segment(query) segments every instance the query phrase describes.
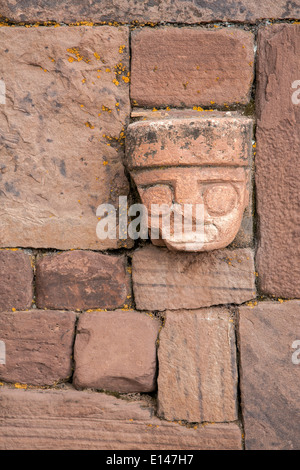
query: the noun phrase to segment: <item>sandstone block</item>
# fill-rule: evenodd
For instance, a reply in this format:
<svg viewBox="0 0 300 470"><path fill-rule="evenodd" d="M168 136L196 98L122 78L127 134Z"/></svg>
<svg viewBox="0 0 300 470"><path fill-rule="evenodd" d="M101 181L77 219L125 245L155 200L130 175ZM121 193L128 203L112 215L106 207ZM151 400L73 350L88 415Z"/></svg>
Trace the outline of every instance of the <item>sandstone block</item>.
<svg viewBox="0 0 300 470"><path fill-rule="evenodd" d="M256 296L255 281L255 274L253 254L252 249L221 250L205 253L189 253L171 252L165 249L152 246L148 246L136 251L133 256L133 287L136 305L139 310L167 310L192 309L230 303L240 304Z"/></svg>
<svg viewBox="0 0 300 470"><path fill-rule="evenodd" d="M13 390L5 388L0 390L0 449L11 450L23 449L68 450L157 450L241 450L241 432L237 424L209 424L203 427L188 428L175 423L161 421L154 416L154 409L143 400L130 402L104 394L66 390L53 390L35 391Z"/></svg>
<svg viewBox="0 0 300 470"><path fill-rule="evenodd" d="M237 420L237 368L234 324L229 311L223 308L210 308L201 310L166 312L165 325L160 333L158 354L159 362L158 391L158 414L169 420L184 420L190 422L220 422Z"/></svg>
<svg viewBox="0 0 300 470"><path fill-rule="evenodd" d="M127 297L130 293L130 282L129 275L126 270L126 260L124 256L117 256L109 255L93 252L88 252L79 250L44 256L37 264L36 277L37 303L39 308L66 309L72 310L75 309L84 310L96 308L117 308L125 304Z"/></svg>
<svg viewBox="0 0 300 470"><path fill-rule="evenodd" d="M259 303L255 308L240 307L239 334L239 345L241 357L241 375L240 379L242 398L242 409L244 418L246 450L300 450L300 439L299 416L300 411L299 396L300 366L300 301L292 301L281 303L267 301Z"/></svg>
<svg viewBox="0 0 300 470"><path fill-rule="evenodd" d="M259 34L258 93L257 104L258 112L257 135L256 178L257 208L259 219L259 243L257 255L257 264L259 276L259 285L263 293L289 298L300 297L300 248L299 237L300 215L299 209L300 203L300 167L299 163L300 143L299 135L300 105L299 93L300 83L300 25L287 25L283 24L262 28Z"/></svg>
<svg viewBox="0 0 300 470"><path fill-rule="evenodd" d="M5 312L0 314L0 340L5 343L6 351L6 363L0 366L0 380L13 383L15 382L36 385L51 385L58 381L65 380L71 375L72 369L72 348L74 337L76 315L72 312L59 312L55 311L49 312L35 310L37 309L24 312Z"/></svg>
<svg viewBox="0 0 300 470"><path fill-rule="evenodd" d="M80 316L75 345L75 366L74 383L79 389L85 387L121 392L152 392L156 387L156 342L160 323L155 318L135 311L124 311L86 313Z"/></svg>
<svg viewBox="0 0 300 470"><path fill-rule="evenodd" d="M33 299L33 289L32 285L33 279L33 272L30 260L30 256L21 251L0 250L0 310L8 310L13 308L17 310L25 309L30 307Z"/></svg>
<svg viewBox="0 0 300 470"><path fill-rule="evenodd" d="M127 195L129 190L122 163L124 127L129 114L129 51L127 27L117 28L105 26L96 28L82 27L0 28L0 77L6 85L5 105L1 105L0 120L0 143L1 147L0 168L1 189L0 198L1 209L0 246L8 247L17 246L37 248L81 249L101 249L116 248L125 243L110 239L100 240L96 234L97 221L96 208L103 203L117 204L119 195Z"/></svg>
<svg viewBox="0 0 300 470"><path fill-rule="evenodd" d="M141 106L184 106L189 107L197 105L211 106L211 101L218 105L238 103L246 104L249 100L254 71L254 39L252 33L233 28L229 29L222 28L214 30L191 28L181 28L165 27L160 29L145 28L133 33L132 44L132 67L131 98Z"/></svg>

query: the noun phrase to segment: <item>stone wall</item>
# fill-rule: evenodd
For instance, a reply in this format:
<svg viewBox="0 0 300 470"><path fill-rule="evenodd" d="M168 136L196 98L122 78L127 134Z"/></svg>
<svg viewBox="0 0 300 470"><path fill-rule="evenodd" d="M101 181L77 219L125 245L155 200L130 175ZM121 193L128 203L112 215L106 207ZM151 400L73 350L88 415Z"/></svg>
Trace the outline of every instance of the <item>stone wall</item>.
<svg viewBox="0 0 300 470"><path fill-rule="evenodd" d="M227 1L91 1L3 0L0 9L0 296L0 449L107 449L111 450L268 449L299 449L300 309L300 161L300 9L295 1ZM130 203L168 200L170 190L180 203L198 201L201 193L217 224L222 210L228 214L235 203L239 209L214 241L203 248L182 250L169 241L133 239L128 235L102 239L97 236L98 208L102 203L118 210L119 197L127 196ZM230 200L231 187L238 188Z"/></svg>

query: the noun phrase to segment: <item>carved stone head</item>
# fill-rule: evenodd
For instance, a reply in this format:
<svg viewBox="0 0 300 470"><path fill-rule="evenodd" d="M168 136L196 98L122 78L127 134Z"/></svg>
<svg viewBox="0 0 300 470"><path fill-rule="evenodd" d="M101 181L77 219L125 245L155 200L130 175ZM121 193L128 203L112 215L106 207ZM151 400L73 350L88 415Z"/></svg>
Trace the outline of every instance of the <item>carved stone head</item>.
<svg viewBox="0 0 300 470"><path fill-rule="evenodd" d="M249 163L251 152L252 121L246 117L224 113L218 113L208 116L207 112L202 116L139 121L129 125L126 147L126 155L128 168L138 190L142 202L147 208L149 217L148 228L156 229L159 233L159 239L150 238L155 245L164 245L173 250L196 251L207 251L226 247L234 240L239 230L245 209L249 201L248 185L249 181ZM180 237L176 237L173 227L178 214L184 222L186 213L184 205L202 206L203 239L201 244L195 239L196 211L192 209L192 222ZM164 233L163 218L167 207L173 207L170 233ZM160 212L153 214L153 205L164 205Z"/></svg>

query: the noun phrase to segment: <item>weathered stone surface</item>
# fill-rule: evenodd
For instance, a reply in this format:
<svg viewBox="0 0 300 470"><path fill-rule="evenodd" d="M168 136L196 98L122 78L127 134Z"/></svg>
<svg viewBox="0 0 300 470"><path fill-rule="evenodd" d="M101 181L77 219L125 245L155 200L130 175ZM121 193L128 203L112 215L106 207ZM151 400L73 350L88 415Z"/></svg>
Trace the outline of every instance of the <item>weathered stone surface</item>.
<svg viewBox="0 0 300 470"><path fill-rule="evenodd" d="M241 0L228 0L224 1L216 0L204 0L206 1L192 0L183 1L181 0L175 0L172 2L162 2L163 14L163 20L170 22L179 22L192 23L216 21L234 21L254 23L258 20L267 18L276 19L295 19L300 18L300 8L298 3L285 0L279 0L275 2L272 0Z"/></svg>
<svg viewBox="0 0 300 470"><path fill-rule="evenodd" d="M164 326L160 334L158 354L159 364L158 389L158 414L169 420L184 420L190 422L218 422L233 421L237 419L237 371L234 323L229 310L222 307L189 311L167 312Z"/></svg>
<svg viewBox="0 0 300 470"><path fill-rule="evenodd" d="M161 0L151 0L144 2L133 0L119 0L115 1L107 0L63 0L51 0L50 4L47 0L31 0L27 1L26 8L10 0L2 0L2 4L0 10L0 14L14 21L28 21L32 22L39 21L54 21L66 23L76 23L81 21L96 22L122 22L141 21L160 22L162 13L161 10Z"/></svg>
<svg viewBox="0 0 300 470"><path fill-rule="evenodd" d="M203 105L210 106L212 101L218 105L234 103L248 103L253 79L254 47L253 33L235 29L219 29L213 30L193 28L180 28L166 27L158 29L145 28L132 34L132 65L131 98L142 106L186 106Z"/></svg>
<svg viewBox="0 0 300 470"><path fill-rule="evenodd" d="M96 230L97 223L96 210L101 203L117 204L119 195L127 195L128 184L121 161L122 153L122 131L129 113L129 87L127 74L129 64L128 27L116 28L104 26L96 28L83 27L73 28L56 27L42 28L0 28L0 79L6 83L6 104L0 107L0 166L1 188L0 197L1 209L0 245L7 247L16 246L67 249L75 248L92 249L117 248L120 244L118 240L97 239Z"/></svg>
<svg viewBox="0 0 300 470"><path fill-rule="evenodd" d="M156 387L156 342L160 323L153 317L134 311L119 311L110 312L100 312L88 313L81 315L79 320L75 345L75 364L74 383L77 388L90 388L121 392L152 392Z"/></svg>
<svg viewBox="0 0 300 470"><path fill-rule="evenodd" d="M235 114L219 113L204 113L188 116L185 111L180 118L177 113L171 114L160 120L145 120L131 124L128 129L126 143L126 157L129 169L139 192L142 202L148 210L148 226L150 235L154 244L166 245L170 249L184 251L208 251L226 247L235 239L239 231L243 217L249 218L250 207L249 198L249 171L252 148L252 120ZM178 216L182 225L182 213L185 224L187 211L185 204L193 205L193 220L189 228L178 227L181 233L176 233L174 219ZM153 204L166 205L170 210L155 213ZM204 212L196 219L197 205L204 206ZM170 224L170 212L173 206L173 219ZM195 240L196 227L198 235Z"/></svg>
<svg viewBox="0 0 300 470"><path fill-rule="evenodd" d="M300 439L299 416L300 411L299 394L300 370L300 301L290 301L282 304L274 302L262 302L255 308L240 307L239 334L239 345L241 357L241 375L240 380L242 396L242 407L244 419L246 449L269 450L300 450Z"/></svg>
<svg viewBox="0 0 300 470"><path fill-rule="evenodd" d="M144 401L129 402L104 394L67 390L26 391L25 390L0 389L0 450L16 449L77 450L185 450L193 449L215 450L241 450L241 432L237 424L209 424L203 427L190 428L174 423L162 421L153 416L155 410Z"/></svg>
<svg viewBox="0 0 300 470"><path fill-rule="evenodd" d="M16 382L37 385L51 385L58 381L65 380L71 375L72 367L72 362L71 358L75 329L75 325L76 315L72 312L47 312L34 310L23 312L17 312L1 313L0 318L0 339L5 343L6 349L6 365L0 365L0 380L8 382Z"/></svg>
<svg viewBox="0 0 300 470"><path fill-rule="evenodd" d="M165 310L192 309L230 303L240 304L256 296L253 253L251 249L222 250L206 253L200 253L196 254L190 253L170 252L164 248L158 248L151 245L136 251L133 256L133 286L136 304L138 310Z"/></svg>
<svg viewBox="0 0 300 470"><path fill-rule="evenodd" d="M37 264L36 275L36 288L37 304L39 308L66 309L72 310L77 309L84 310L96 308L117 308L124 305L126 302L127 295L130 295L130 280L129 275L126 269L126 258L122 256L107 255L94 252L88 252L79 250L44 256Z"/></svg>
<svg viewBox="0 0 300 470"><path fill-rule="evenodd" d="M129 22L133 21L148 22L161 22L198 23L216 21L234 21L254 23L258 20L267 18L278 19L295 19L300 18L300 9L296 2L292 2L285 0L279 0L275 3L271 0L227 0L226 2L218 0L208 0L199 2L198 0L180 0L170 1L152 0L144 2L132 0L120 0L112 2L108 0L83 0L79 1L69 0L56 0L49 2L45 0L31 0L26 2L26 7L22 4L8 0L2 0L0 14L14 21L55 21L67 23L79 21L116 21Z"/></svg>
<svg viewBox="0 0 300 470"><path fill-rule="evenodd" d="M257 255L257 264L259 275L259 284L263 293L284 297L300 297L300 247L299 238L300 216L300 167L299 163L300 143L299 125L300 119L300 102L299 98L300 78L300 25L276 25L263 28L259 32L258 97L257 107L258 109L256 174L257 209L259 218L259 243Z"/></svg>
<svg viewBox="0 0 300 470"><path fill-rule="evenodd" d="M21 251L0 250L0 310L18 309L22 310L30 307L33 299L33 288L32 284L33 280L33 272L30 260L30 256Z"/></svg>

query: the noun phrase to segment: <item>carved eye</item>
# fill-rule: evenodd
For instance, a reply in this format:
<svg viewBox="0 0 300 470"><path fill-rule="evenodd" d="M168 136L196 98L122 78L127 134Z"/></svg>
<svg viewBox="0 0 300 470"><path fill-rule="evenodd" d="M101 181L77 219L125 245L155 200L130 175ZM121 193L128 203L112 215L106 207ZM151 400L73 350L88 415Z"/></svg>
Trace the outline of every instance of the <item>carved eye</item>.
<svg viewBox="0 0 300 470"><path fill-rule="evenodd" d="M145 204L149 211L150 207L151 209L151 204L166 204L171 207L173 200L173 193L171 188L167 185L154 185L156 186L151 186L145 189L139 189L140 194L143 204Z"/></svg>
<svg viewBox="0 0 300 470"><path fill-rule="evenodd" d="M234 209L237 204L237 198L238 200L237 192L231 184L225 184L219 185L215 184L206 189L203 196L205 206L208 212L212 215L219 216L223 216L230 212Z"/></svg>

